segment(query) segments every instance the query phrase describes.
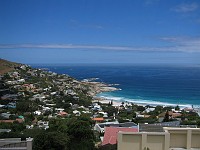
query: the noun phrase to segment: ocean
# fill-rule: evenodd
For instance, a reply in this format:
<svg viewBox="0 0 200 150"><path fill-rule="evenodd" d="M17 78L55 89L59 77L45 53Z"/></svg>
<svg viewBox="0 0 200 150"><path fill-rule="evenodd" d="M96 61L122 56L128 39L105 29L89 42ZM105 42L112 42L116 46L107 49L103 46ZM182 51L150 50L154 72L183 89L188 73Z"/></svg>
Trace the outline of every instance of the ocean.
<svg viewBox="0 0 200 150"><path fill-rule="evenodd" d="M98 82L104 82L110 84L120 84L114 86L122 90L111 92L107 92L98 94L99 97L103 97L111 100L118 101L126 101L133 102L141 104L150 105L178 105L184 107L189 107L193 106L198 107L200 106L200 66L179 66L139 65L133 65L129 64L123 65L118 64L112 65L102 65L104 64L92 65L85 64L73 65L69 64L65 65L43 65L41 64L37 65L31 65L32 67L41 68L47 68L51 71L62 74L67 74L80 80L90 78L98 78Z"/></svg>

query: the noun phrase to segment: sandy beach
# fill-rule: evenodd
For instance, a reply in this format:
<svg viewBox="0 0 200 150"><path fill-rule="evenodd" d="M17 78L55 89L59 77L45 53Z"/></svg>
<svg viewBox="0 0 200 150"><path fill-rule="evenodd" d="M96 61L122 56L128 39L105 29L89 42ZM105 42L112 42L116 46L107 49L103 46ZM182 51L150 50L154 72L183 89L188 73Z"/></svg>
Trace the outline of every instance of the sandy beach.
<svg viewBox="0 0 200 150"><path fill-rule="evenodd" d="M117 101L113 101L111 100L99 97L94 97L93 103L94 102L99 102L103 104L107 104L111 102L112 101L114 107L115 106L120 106L122 102Z"/></svg>
<svg viewBox="0 0 200 150"><path fill-rule="evenodd" d="M105 92L110 92L114 91L121 90L121 89L114 87L113 88L113 84L108 84L100 82L94 82L88 81L90 82L83 82L90 86L90 90L88 94L93 97L93 102L100 102L106 104L107 104L112 101L114 107L115 106L120 106L122 103L123 102L126 104L130 104L132 103L136 105L143 106L149 105L153 107L155 107L159 105L165 107L170 106L174 107L178 105L179 104L162 103L164 102L155 101L149 102L133 100L134 101L122 101L124 100L119 101L111 99L105 97L95 96L98 94ZM187 105L182 104L184 105L179 105L180 108L191 107L191 105Z"/></svg>

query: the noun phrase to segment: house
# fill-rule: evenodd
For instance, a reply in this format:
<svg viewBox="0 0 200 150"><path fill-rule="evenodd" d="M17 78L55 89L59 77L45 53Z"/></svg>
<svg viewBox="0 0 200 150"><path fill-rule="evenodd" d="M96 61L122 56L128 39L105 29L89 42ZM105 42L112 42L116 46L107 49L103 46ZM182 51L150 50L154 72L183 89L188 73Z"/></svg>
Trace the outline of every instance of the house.
<svg viewBox="0 0 200 150"><path fill-rule="evenodd" d="M23 123L24 122L24 118L17 118L16 121L20 123Z"/></svg>
<svg viewBox="0 0 200 150"><path fill-rule="evenodd" d="M45 130L49 128L49 123L50 122L46 121L39 120L37 123L38 127L40 128L44 128Z"/></svg>
<svg viewBox="0 0 200 150"><path fill-rule="evenodd" d="M196 112L199 116L200 118L200 108L196 108L195 110Z"/></svg>
<svg viewBox="0 0 200 150"><path fill-rule="evenodd" d="M38 110L33 113L36 115L41 115L42 113L42 112Z"/></svg>
<svg viewBox="0 0 200 150"><path fill-rule="evenodd" d="M130 149L139 150L187 150L199 150L200 148L200 141L199 143L200 135L200 128L179 128L165 127L163 132L126 132L120 131L118 134L118 150L132 150Z"/></svg>
<svg viewBox="0 0 200 150"><path fill-rule="evenodd" d="M10 85L18 84L17 83L17 81L7 81L6 83Z"/></svg>
<svg viewBox="0 0 200 150"><path fill-rule="evenodd" d="M138 125L139 127L139 132L164 132L163 127L162 125L156 124L140 124Z"/></svg>
<svg viewBox="0 0 200 150"><path fill-rule="evenodd" d="M93 121L95 121L95 123L102 123L104 120L104 118L92 118Z"/></svg>
<svg viewBox="0 0 200 150"><path fill-rule="evenodd" d="M86 114L90 114L91 112L87 110L86 111L82 111L82 113Z"/></svg>
<svg viewBox="0 0 200 150"><path fill-rule="evenodd" d="M17 94L6 94L2 96L1 99L4 100L16 100L18 96Z"/></svg>
<svg viewBox="0 0 200 150"><path fill-rule="evenodd" d="M16 121L19 123L25 122L24 121L24 119L17 118L16 120L0 120L0 123L3 123L1 122L6 123L12 123Z"/></svg>
<svg viewBox="0 0 200 150"><path fill-rule="evenodd" d="M155 110L155 108L147 108L142 112L144 113L148 113Z"/></svg>
<svg viewBox="0 0 200 150"><path fill-rule="evenodd" d="M65 110L62 108L55 108L56 113L57 112L61 112Z"/></svg>
<svg viewBox="0 0 200 150"><path fill-rule="evenodd" d="M119 124L119 122L117 121L115 122L107 122L99 124L97 124L94 126L94 130L98 131L100 133L104 133L104 127L107 125L108 126L112 124Z"/></svg>
<svg viewBox="0 0 200 150"><path fill-rule="evenodd" d="M62 111L60 112L59 112L58 116L65 117L69 114L68 113L63 111Z"/></svg>
<svg viewBox="0 0 200 150"><path fill-rule="evenodd" d="M52 96L57 94L57 92L52 92L50 93Z"/></svg>
<svg viewBox="0 0 200 150"><path fill-rule="evenodd" d="M6 105L1 105L0 103L0 108L4 108L5 106Z"/></svg>
<svg viewBox="0 0 200 150"><path fill-rule="evenodd" d="M72 106L70 107L74 110L78 109L80 107L78 106L80 105L76 104L73 105L70 103Z"/></svg>
<svg viewBox="0 0 200 150"><path fill-rule="evenodd" d="M12 115L8 112L6 113L1 113L0 116L6 119L10 119L8 118Z"/></svg>
<svg viewBox="0 0 200 150"><path fill-rule="evenodd" d="M11 129L0 129L0 133L7 132L7 133L11 132Z"/></svg>
<svg viewBox="0 0 200 150"><path fill-rule="evenodd" d="M23 84L22 87L25 88L26 92L27 91L35 89L35 86L32 84Z"/></svg>
<svg viewBox="0 0 200 150"><path fill-rule="evenodd" d="M123 132L127 133L128 132L138 132L138 129L136 128L120 127L106 127L105 130L105 132L103 140L102 145L111 144L117 144L117 140L118 132L122 131Z"/></svg>
<svg viewBox="0 0 200 150"><path fill-rule="evenodd" d="M81 115L80 111L75 110L74 109L73 114L75 114L75 116L80 116Z"/></svg>
<svg viewBox="0 0 200 150"><path fill-rule="evenodd" d="M16 108L16 103L15 102L11 102L7 104L6 107L9 108Z"/></svg>
<svg viewBox="0 0 200 150"><path fill-rule="evenodd" d="M102 111L102 110L101 106L95 103L93 106L92 110L97 111Z"/></svg>
<svg viewBox="0 0 200 150"><path fill-rule="evenodd" d="M181 117L183 115L181 113L177 113L172 111L168 111L168 112L170 119L177 118L177 117ZM160 123L162 120L163 122L163 120L165 116L166 112L162 112L162 113L158 115Z"/></svg>
<svg viewBox="0 0 200 150"><path fill-rule="evenodd" d="M47 76L45 74L41 73L40 72L40 76L41 78Z"/></svg>
<svg viewBox="0 0 200 150"><path fill-rule="evenodd" d="M117 121L113 122L108 122L97 124L95 125L94 130L95 130L101 133L104 133L106 127L123 127L134 128L138 128L138 125L133 122L130 122L120 123Z"/></svg>
<svg viewBox="0 0 200 150"><path fill-rule="evenodd" d="M33 129L34 125L26 125L26 129Z"/></svg>
<svg viewBox="0 0 200 150"><path fill-rule="evenodd" d="M108 117L108 113L106 112L97 112L102 115L103 115L103 118L107 118Z"/></svg>
<svg viewBox="0 0 200 150"><path fill-rule="evenodd" d="M190 107L186 107L185 106L184 111L189 112L194 110L194 109Z"/></svg>
<svg viewBox="0 0 200 150"><path fill-rule="evenodd" d="M32 97L33 100L39 99L41 101L46 98L43 94L37 94L33 95L33 99Z"/></svg>
<svg viewBox="0 0 200 150"><path fill-rule="evenodd" d="M43 105L43 111L52 111L52 108L48 107L44 107Z"/></svg>
<svg viewBox="0 0 200 150"><path fill-rule="evenodd" d="M19 77L19 73L17 72L13 72L12 75L14 78L18 78Z"/></svg>
<svg viewBox="0 0 200 150"><path fill-rule="evenodd" d="M25 79L21 79L17 80L17 83L20 84L25 82Z"/></svg>

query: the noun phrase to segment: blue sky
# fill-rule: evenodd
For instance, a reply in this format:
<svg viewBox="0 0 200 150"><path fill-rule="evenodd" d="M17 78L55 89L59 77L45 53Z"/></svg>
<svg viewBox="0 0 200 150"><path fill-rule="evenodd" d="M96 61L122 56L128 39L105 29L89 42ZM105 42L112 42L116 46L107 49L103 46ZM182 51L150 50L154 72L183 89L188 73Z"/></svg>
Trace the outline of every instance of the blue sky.
<svg viewBox="0 0 200 150"><path fill-rule="evenodd" d="M17 0L0 0L0 58L23 63L149 63L183 64L200 64L200 0Z"/></svg>

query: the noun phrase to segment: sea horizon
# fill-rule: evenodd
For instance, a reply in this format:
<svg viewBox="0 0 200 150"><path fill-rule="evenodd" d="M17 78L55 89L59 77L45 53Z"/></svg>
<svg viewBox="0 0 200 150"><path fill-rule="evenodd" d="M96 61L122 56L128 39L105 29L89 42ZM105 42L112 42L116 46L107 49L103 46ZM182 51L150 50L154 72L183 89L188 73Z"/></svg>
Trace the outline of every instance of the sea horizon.
<svg viewBox="0 0 200 150"><path fill-rule="evenodd" d="M98 78L98 82L104 82L108 84L120 84L116 86L114 86L122 90L117 91L100 93L97 96L108 99L121 102L125 101L139 104L148 105L157 105L174 106L178 105L182 107L200 107L200 67L197 65L165 65L159 64L155 65L151 64L145 65L147 64L106 64L108 65L102 64L61 64L29 64L33 67L38 68L46 68L54 72L62 74L67 74L80 80L91 78Z"/></svg>

